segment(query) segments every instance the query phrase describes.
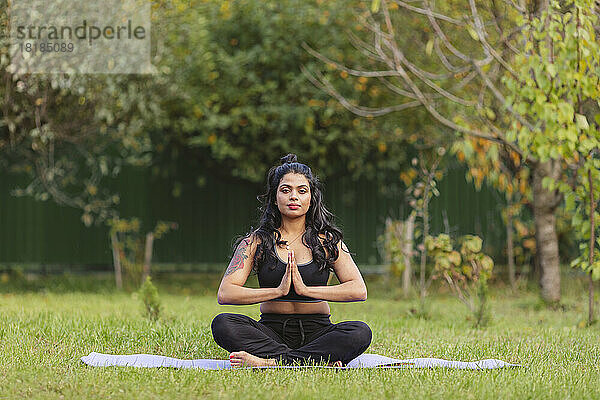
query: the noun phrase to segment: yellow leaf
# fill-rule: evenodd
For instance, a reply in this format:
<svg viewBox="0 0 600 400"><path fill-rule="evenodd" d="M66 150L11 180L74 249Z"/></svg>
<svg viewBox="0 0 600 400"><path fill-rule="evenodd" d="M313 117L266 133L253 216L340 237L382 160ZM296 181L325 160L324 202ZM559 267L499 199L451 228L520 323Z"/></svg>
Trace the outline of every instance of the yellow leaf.
<svg viewBox="0 0 600 400"><path fill-rule="evenodd" d="M371 9L371 10L373 13L377 13L379 11L380 5L380 0L372 0Z"/></svg>
<svg viewBox="0 0 600 400"><path fill-rule="evenodd" d="M88 193L93 196L97 193L97 187L93 185L88 185L86 189L87 189Z"/></svg>
<svg viewBox="0 0 600 400"><path fill-rule="evenodd" d="M467 26L467 30L470 35L474 40L479 41L479 37L477 33L471 26Z"/></svg>
<svg viewBox="0 0 600 400"><path fill-rule="evenodd" d="M425 50L427 55L430 56L432 53L434 42L431 38L427 43L426 46Z"/></svg>
<svg viewBox="0 0 600 400"><path fill-rule="evenodd" d="M524 247L532 251L534 251L536 247L536 244L535 239L531 238L530 238L523 241L523 247Z"/></svg>
<svg viewBox="0 0 600 400"><path fill-rule="evenodd" d="M457 266L461 263L461 258L460 253L459 253L456 251L452 251L448 256L449 259L451 263Z"/></svg>

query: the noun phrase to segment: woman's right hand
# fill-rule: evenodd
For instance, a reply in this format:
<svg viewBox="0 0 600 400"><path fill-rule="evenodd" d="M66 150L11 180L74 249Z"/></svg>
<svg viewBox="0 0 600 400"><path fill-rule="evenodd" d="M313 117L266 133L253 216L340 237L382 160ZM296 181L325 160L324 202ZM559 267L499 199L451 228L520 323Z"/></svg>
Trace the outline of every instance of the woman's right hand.
<svg viewBox="0 0 600 400"><path fill-rule="evenodd" d="M291 253L292 252L288 251L288 261L286 266L286 270L283 277L281 282L278 288L281 294L281 296L284 296L288 294L290 290L292 282L292 268L291 264L292 262Z"/></svg>

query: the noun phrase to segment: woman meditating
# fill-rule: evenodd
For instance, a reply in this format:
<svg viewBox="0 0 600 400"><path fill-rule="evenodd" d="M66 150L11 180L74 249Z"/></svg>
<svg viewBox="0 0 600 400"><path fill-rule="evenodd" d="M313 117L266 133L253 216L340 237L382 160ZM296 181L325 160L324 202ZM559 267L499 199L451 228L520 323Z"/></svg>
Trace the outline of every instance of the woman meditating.
<svg viewBox="0 0 600 400"><path fill-rule="evenodd" d="M319 180L307 165L297 162L296 155L290 154L281 159L282 165L271 167L267 179L267 192L258 198L262 201L259 227L237 241L233 257L222 279L218 292L218 304L260 304L261 315L259 322L242 314L223 313L216 316L212 322L212 333L217 344L230 352L231 366L271 366L279 364L298 364L325 363L336 366L344 365L364 352L370 344L372 335L369 327L362 321L349 321L331 324L329 301L347 302L367 300L367 290L363 279L346 246L342 241L342 232L332 222L333 215L324 207ZM260 288L248 288L243 285L252 271L257 273ZM327 286L330 271L335 272L340 284Z"/></svg>

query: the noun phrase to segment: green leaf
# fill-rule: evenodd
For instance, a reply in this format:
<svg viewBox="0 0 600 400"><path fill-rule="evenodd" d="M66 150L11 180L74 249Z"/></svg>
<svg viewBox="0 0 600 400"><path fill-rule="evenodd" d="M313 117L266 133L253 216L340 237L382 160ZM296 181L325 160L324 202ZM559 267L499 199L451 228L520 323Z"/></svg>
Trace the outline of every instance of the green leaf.
<svg viewBox="0 0 600 400"><path fill-rule="evenodd" d="M425 50L427 55L430 56L432 54L434 43L434 41L430 39L427 43L426 46Z"/></svg>
<svg viewBox="0 0 600 400"><path fill-rule="evenodd" d="M379 11L380 5L380 0L373 0L371 6L371 10L373 13L377 13Z"/></svg>
<svg viewBox="0 0 600 400"><path fill-rule="evenodd" d="M477 33L471 26L467 26L467 30L470 35L474 40L479 41L479 37Z"/></svg>
<svg viewBox="0 0 600 400"><path fill-rule="evenodd" d="M485 271L491 272L493 268L494 263L491 257L484 255L481 260L480 262L482 267Z"/></svg>
<svg viewBox="0 0 600 400"><path fill-rule="evenodd" d="M558 121L562 123L568 124L572 122L573 118L574 110L572 105L568 103L563 101L558 104Z"/></svg>
<svg viewBox="0 0 600 400"><path fill-rule="evenodd" d="M554 182L553 178L547 176L542 178L542 188L549 190L553 190L554 186Z"/></svg>
<svg viewBox="0 0 600 400"><path fill-rule="evenodd" d="M565 135L567 140L568 139L570 142L574 142L577 143L579 140L579 138L572 126L568 129L566 129Z"/></svg>
<svg viewBox="0 0 600 400"><path fill-rule="evenodd" d="M575 114L576 124L577 128L580 130L585 130L589 129L589 125L587 120L585 116L580 114Z"/></svg>
<svg viewBox="0 0 600 400"><path fill-rule="evenodd" d="M592 270L592 280L595 281L599 280L600 278L600 265L597 265L598 263L593 264L595 265Z"/></svg>
<svg viewBox="0 0 600 400"><path fill-rule="evenodd" d="M565 207L567 211L573 210L575 207L575 194L572 192L565 194Z"/></svg>
<svg viewBox="0 0 600 400"><path fill-rule="evenodd" d="M536 102L537 103L541 105L545 103L546 103L546 96L542 93L538 93L535 98Z"/></svg>

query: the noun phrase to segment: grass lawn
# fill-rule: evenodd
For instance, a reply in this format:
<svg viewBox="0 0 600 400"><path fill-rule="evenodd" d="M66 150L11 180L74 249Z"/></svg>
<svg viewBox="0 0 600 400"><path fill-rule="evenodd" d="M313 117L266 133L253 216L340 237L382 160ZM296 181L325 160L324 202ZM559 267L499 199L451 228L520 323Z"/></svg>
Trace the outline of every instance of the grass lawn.
<svg viewBox="0 0 600 400"><path fill-rule="evenodd" d="M219 306L214 297L216 279L195 283L187 278L158 285L164 309L160 320L154 324L141 315L141 303L135 294L115 293L107 277L71 287L57 284L74 278L58 278L43 291L17 290L7 281L0 288L0 398L148 398L165 397L188 398L315 398L440 398L563 399L600 398L600 327L579 328L578 323L585 318L585 285L573 279L565 297L563 310L553 311L540 306L536 293L524 291L510 297L503 288L494 288L491 293L492 321L486 329L474 329L463 305L444 291L432 294L429 300L430 318L424 319L411 315L410 310L414 305L412 301L393 300L381 284L370 281L368 302L351 304L332 304L332 322L357 319L367 322L373 330L373 342L368 351L400 358L433 357L467 361L488 358L523 364L526 368L485 371L445 370L329 370L263 371L241 370L214 371L87 367L78 360L92 351L118 354L151 353L183 358L226 358L228 354L214 343L210 331L210 321L219 312L239 312L258 318L258 306Z"/></svg>

